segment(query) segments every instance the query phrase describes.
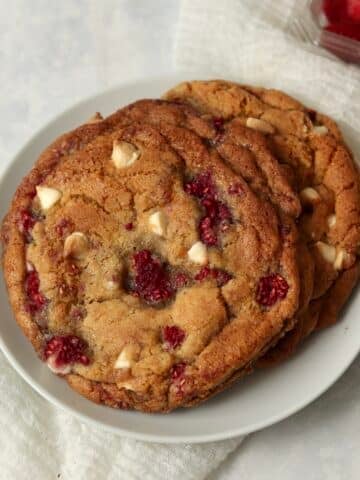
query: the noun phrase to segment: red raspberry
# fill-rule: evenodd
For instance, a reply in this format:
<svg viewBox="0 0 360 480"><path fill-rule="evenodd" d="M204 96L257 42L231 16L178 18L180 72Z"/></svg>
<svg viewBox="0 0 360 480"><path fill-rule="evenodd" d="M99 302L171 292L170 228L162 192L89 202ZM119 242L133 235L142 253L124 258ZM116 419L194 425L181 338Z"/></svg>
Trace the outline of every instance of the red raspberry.
<svg viewBox="0 0 360 480"><path fill-rule="evenodd" d="M330 23L336 23L341 21L345 21L348 19L347 10L346 0L324 0L322 7L325 14Z"/></svg>
<svg viewBox="0 0 360 480"><path fill-rule="evenodd" d="M199 228L201 241L206 245L209 246L213 246L217 245L217 237L215 229L213 224L213 220L209 217L205 217L200 221Z"/></svg>
<svg viewBox="0 0 360 480"><path fill-rule="evenodd" d="M340 23L335 23L328 26L326 28L327 31L351 38L360 41L360 29L359 25L343 22L338 22Z"/></svg>
<svg viewBox="0 0 360 480"><path fill-rule="evenodd" d="M34 269L27 274L25 281L25 291L28 298L27 304L27 308L30 314L34 314L41 311L44 307L46 303L46 299L43 294L39 291L40 285L38 274Z"/></svg>
<svg viewBox="0 0 360 480"><path fill-rule="evenodd" d="M80 338L74 335L66 335L62 336L58 335L52 337L47 343L44 350L44 356L46 360L51 356L55 356L54 363L56 367L60 367L71 364L80 363L86 366L90 361L87 355L84 353L88 345Z"/></svg>
<svg viewBox="0 0 360 480"><path fill-rule="evenodd" d="M186 365L184 362L180 362L180 363L175 364L172 368L170 373L172 382L177 382L184 378L185 368L186 370Z"/></svg>
<svg viewBox="0 0 360 480"><path fill-rule="evenodd" d="M138 252L133 256L134 268L136 273L135 277L134 288L135 293L146 301L148 302L155 303L168 300L174 293L174 291L169 280L168 275L163 266L158 259L154 258L148 250L143 250Z"/></svg>
<svg viewBox="0 0 360 480"><path fill-rule="evenodd" d="M185 338L186 334L185 333L182 329L175 325L171 326L165 326L162 331L162 337L165 344L166 349L171 350L169 349L173 350L180 346L183 342Z"/></svg>
<svg viewBox="0 0 360 480"><path fill-rule="evenodd" d="M260 305L269 307L275 304L277 301L285 298L288 292L289 286L285 279L279 274L274 273L260 279L257 290L256 299Z"/></svg>
<svg viewBox="0 0 360 480"><path fill-rule="evenodd" d="M357 23L360 23L360 0L348 0L347 3L347 13L351 20Z"/></svg>
<svg viewBox="0 0 360 480"><path fill-rule="evenodd" d="M212 181L210 172L205 172L198 175L193 179L184 185L184 190L189 194L194 196L198 198L206 198L204 197L213 198L215 195L215 187Z"/></svg>
<svg viewBox="0 0 360 480"><path fill-rule="evenodd" d="M68 219L64 218L63 218L56 224L55 229L56 232L58 236L62 237L66 234L70 233L73 227L73 222Z"/></svg>
<svg viewBox="0 0 360 480"><path fill-rule="evenodd" d="M124 225L125 229L129 231L133 230L133 223L130 222Z"/></svg>
<svg viewBox="0 0 360 480"><path fill-rule="evenodd" d="M214 279L216 280L219 287L221 287L225 285L232 278L230 274L223 270L217 269L211 269L210 267L204 266L200 271L195 277L195 280L200 281L202 281L209 277Z"/></svg>
<svg viewBox="0 0 360 480"><path fill-rule="evenodd" d="M176 290L181 288L185 286L188 282L188 278L186 274L182 273L178 273L173 280L173 285Z"/></svg>
<svg viewBox="0 0 360 480"><path fill-rule="evenodd" d="M18 227L21 233L23 233L27 241L31 241L32 237L31 236L31 231L37 221L36 217L33 213L28 210L25 209L20 212L20 216L18 222Z"/></svg>

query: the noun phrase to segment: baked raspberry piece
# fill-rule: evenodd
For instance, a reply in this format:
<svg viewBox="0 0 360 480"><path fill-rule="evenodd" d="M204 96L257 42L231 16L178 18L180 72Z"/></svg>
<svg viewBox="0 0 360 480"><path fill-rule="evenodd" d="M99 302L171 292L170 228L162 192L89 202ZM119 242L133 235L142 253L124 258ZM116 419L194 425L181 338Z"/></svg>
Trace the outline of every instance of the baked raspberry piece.
<svg viewBox="0 0 360 480"><path fill-rule="evenodd" d="M194 178L190 181L185 183L184 190L189 194L198 198L214 198L216 193L214 184L213 184L210 172L204 172L199 174Z"/></svg>
<svg viewBox="0 0 360 480"><path fill-rule="evenodd" d="M27 274L25 281L25 290L27 297L27 302L26 307L30 314L35 314L39 312L43 309L46 304L46 299L39 289L40 287L40 283L38 274L34 269Z"/></svg>
<svg viewBox="0 0 360 480"><path fill-rule="evenodd" d="M19 219L18 222L18 227L21 233L23 233L28 242L32 240L31 232L34 226L37 221L37 218L34 213L26 209L23 209L20 213Z"/></svg>
<svg viewBox="0 0 360 480"><path fill-rule="evenodd" d="M72 231L73 227L73 223L69 219L65 218L63 218L56 224L55 229L56 232L59 237L62 237L68 234Z"/></svg>
<svg viewBox="0 0 360 480"><path fill-rule="evenodd" d="M260 305L269 307L275 304L278 300L282 300L286 297L289 287L289 286L285 279L279 274L274 273L264 277L262 277L259 282L257 291L256 300Z"/></svg>
<svg viewBox="0 0 360 480"><path fill-rule="evenodd" d="M171 326L165 326L162 331L162 336L165 347L167 350L171 350L175 349L180 346L183 342L185 338L186 334L185 333L181 328L175 325Z"/></svg>
<svg viewBox="0 0 360 480"><path fill-rule="evenodd" d="M74 335L55 335L46 344L44 350L44 356L46 361L51 357L53 365L57 368L59 368L77 363L87 366L90 362L89 358L85 353L87 345L82 339Z"/></svg>
<svg viewBox="0 0 360 480"><path fill-rule="evenodd" d="M186 365L184 362L182 362L175 364L172 368L170 374L171 372L171 380L174 382L181 380L184 376Z"/></svg>
<svg viewBox="0 0 360 480"><path fill-rule="evenodd" d="M168 274L164 267L159 260L152 255L150 251L146 250L142 250L134 254L133 259L133 263L135 272L134 287L134 292L148 303L156 303L165 301L171 298L174 293Z"/></svg>
<svg viewBox="0 0 360 480"><path fill-rule="evenodd" d="M232 276L230 274L223 270L217 269L211 269L210 267L206 266L205 265L195 277L195 280L200 281L202 281L209 278L212 278L216 280L219 287L220 287L224 286L227 282L231 280Z"/></svg>
<svg viewBox="0 0 360 480"><path fill-rule="evenodd" d="M227 206L217 198L216 188L209 172L202 172L193 179L185 184L184 188L187 193L199 199L201 205L205 211L205 216L200 220L199 229L200 238L203 243L208 246L218 246L218 233L227 229L232 220L231 212Z"/></svg>
<svg viewBox="0 0 360 480"><path fill-rule="evenodd" d="M188 276L184 273L180 273L177 273L173 279L172 283L175 289L177 290L183 287L187 284L189 280Z"/></svg>

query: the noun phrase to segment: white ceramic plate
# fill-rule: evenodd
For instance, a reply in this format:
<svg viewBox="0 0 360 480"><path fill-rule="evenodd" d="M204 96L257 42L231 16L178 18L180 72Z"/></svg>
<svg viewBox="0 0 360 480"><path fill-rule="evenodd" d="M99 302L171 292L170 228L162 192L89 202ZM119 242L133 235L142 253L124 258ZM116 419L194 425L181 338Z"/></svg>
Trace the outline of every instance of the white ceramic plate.
<svg viewBox="0 0 360 480"><path fill-rule="evenodd" d="M270 425L285 418L309 404L333 384L352 362L360 349L360 296L355 294L344 313L341 321L333 327L311 337L293 358L276 368L260 371L244 379L235 386L199 407L188 410L182 410L166 415L145 414L116 410L91 403L70 389L65 381L52 374L48 368L38 360L31 346L25 339L17 325L9 308L3 281L0 283L0 345L7 358L20 375L39 393L51 402L83 419L122 435L139 439L161 442L203 442L225 439L248 433ZM84 122L96 111L106 114L136 99L146 97L157 97L173 85L189 76L177 75L171 77L138 82L113 89L86 100L60 115L32 138L18 154L3 176L0 187L0 211L1 217L5 214L12 196L22 177L27 173L42 150L58 135ZM351 146L359 152L359 145L355 143L356 133L344 125L344 131Z"/></svg>

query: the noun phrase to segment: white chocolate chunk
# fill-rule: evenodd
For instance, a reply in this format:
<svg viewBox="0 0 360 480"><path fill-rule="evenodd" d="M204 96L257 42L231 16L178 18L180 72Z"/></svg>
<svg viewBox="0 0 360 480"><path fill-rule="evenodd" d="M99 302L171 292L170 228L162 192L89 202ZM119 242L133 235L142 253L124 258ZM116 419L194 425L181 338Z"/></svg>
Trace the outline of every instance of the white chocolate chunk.
<svg viewBox="0 0 360 480"><path fill-rule="evenodd" d="M120 353L114 365L115 370L116 369L122 369L131 368L136 358L136 350L133 345L128 344L130 345L125 345L121 352Z"/></svg>
<svg viewBox="0 0 360 480"><path fill-rule="evenodd" d="M321 241L316 242L316 246L318 249L323 258L328 262L333 264L335 262L336 256L336 249L334 246Z"/></svg>
<svg viewBox="0 0 360 480"><path fill-rule="evenodd" d="M303 203L308 203L308 202L312 203L317 201L320 199L320 195L319 194L314 188L310 187L305 187L300 193L300 197Z"/></svg>
<svg viewBox="0 0 360 480"><path fill-rule="evenodd" d="M121 388L123 388L127 390L134 391L134 389L133 385L129 382L119 382L121 383L117 383L117 386Z"/></svg>
<svg viewBox="0 0 360 480"><path fill-rule="evenodd" d="M328 132L328 128L326 126L322 125L320 126L314 126L313 131L316 135L321 135L319 136L326 135Z"/></svg>
<svg viewBox="0 0 360 480"><path fill-rule="evenodd" d="M197 241L197 242L193 244L191 248L188 251L188 258L193 262L197 264L203 265L207 263L208 259L207 251L206 247L201 241Z"/></svg>
<svg viewBox="0 0 360 480"><path fill-rule="evenodd" d="M276 131L275 130L273 126L267 122L261 119L250 117L248 117L246 121L246 125L247 127L262 132L260 133L268 134L272 134Z"/></svg>
<svg viewBox="0 0 360 480"><path fill-rule="evenodd" d="M41 208L45 211L49 209L59 201L61 197L61 192L53 188L42 186L36 186L36 190L39 200Z"/></svg>
<svg viewBox="0 0 360 480"><path fill-rule="evenodd" d="M156 211L155 213L151 214L149 218L149 222L150 230L154 233L160 236L164 236L166 235L167 223L167 218L163 211Z"/></svg>
<svg viewBox="0 0 360 480"><path fill-rule="evenodd" d="M119 283L113 280L108 280L106 283L106 288L109 290L115 290L117 289L119 285L117 284Z"/></svg>
<svg viewBox="0 0 360 480"><path fill-rule="evenodd" d="M135 146L128 142L115 140L113 143L113 149L112 153L111 158L116 168L120 169L121 168L125 168L133 165L140 155L140 152Z"/></svg>
<svg viewBox="0 0 360 480"><path fill-rule="evenodd" d="M88 249L88 240L86 236L81 232L74 232L66 237L64 244L64 256L65 258L70 256L74 258L79 259L83 258L86 253Z"/></svg>
<svg viewBox="0 0 360 480"><path fill-rule="evenodd" d="M354 263L355 259L354 255L353 255L349 253L343 249L338 249L335 261L334 262L334 268L337 270L341 270L345 268L350 268L350 266Z"/></svg>
<svg viewBox="0 0 360 480"><path fill-rule="evenodd" d="M26 271L28 272L32 272L34 269L34 267L32 263L28 261L26 261Z"/></svg>
<svg viewBox="0 0 360 480"><path fill-rule="evenodd" d="M327 223L329 227L329 228L333 228L336 224L336 215L334 214L332 214L327 217Z"/></svg>
<svg viewBox="0 0 360 480"><path fill-rule="evenodd" d="M71 372L71 366L70 364L61 366L61 367L56 366L55 361L56 363L56 355L51 355L46 361L47 365L52 372L58 374L65 375Z"/></svg>

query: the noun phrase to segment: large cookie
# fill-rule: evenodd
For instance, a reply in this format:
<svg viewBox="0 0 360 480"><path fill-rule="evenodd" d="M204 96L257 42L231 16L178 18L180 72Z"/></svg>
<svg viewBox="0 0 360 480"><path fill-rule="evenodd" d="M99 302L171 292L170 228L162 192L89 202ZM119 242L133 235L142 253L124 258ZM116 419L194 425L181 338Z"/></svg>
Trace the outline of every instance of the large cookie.
<svg viewBox="0 0 360 480"><path fill-rule="evenodd" d="M214 117L227 128L229 124L242 124L266 134L272 150L289 174L302 199L303 209L299 222L302 238L310 250L315 264L315 282L312 296L313 302L307 312L301 312L295 330L283 339L277 348L263 359L264 364L267 358L270 363L284 358L295 349L296 345L316 327L320 328L332 323L350 294L358 278L357 254L360 242L360 196L358 171L335 123L327 117L303 106L298 101L279 91L256 88L219 80L186 82L179 85L165 95L166 99L193 105L199 112ZM216 141L220 154L223 149L222 142L223 138L221 133Z"/></svg>
<svg viewBox="0 0 360 480"><path fill-rule="evenodd" d="M299 301L299 277L297 263L297 233L288 211L298 211L296 196L286 182L286 178L269 156L267 173L263 173L273 204L260 194L251 182L224 163L214 147L202 139L213 136L212 125L187 110L156 102L145 102L125 109L104 120L99 119L61 137L46 149L17 190L2 229L4 272L10 300L16 319L40 356L54 372L64 377L74 389L94 401L121 408L132 408L148 411L166 411L202 401L251 367L252 363L291 326ZM283 196L284 208L279 205Z"/></svg>

